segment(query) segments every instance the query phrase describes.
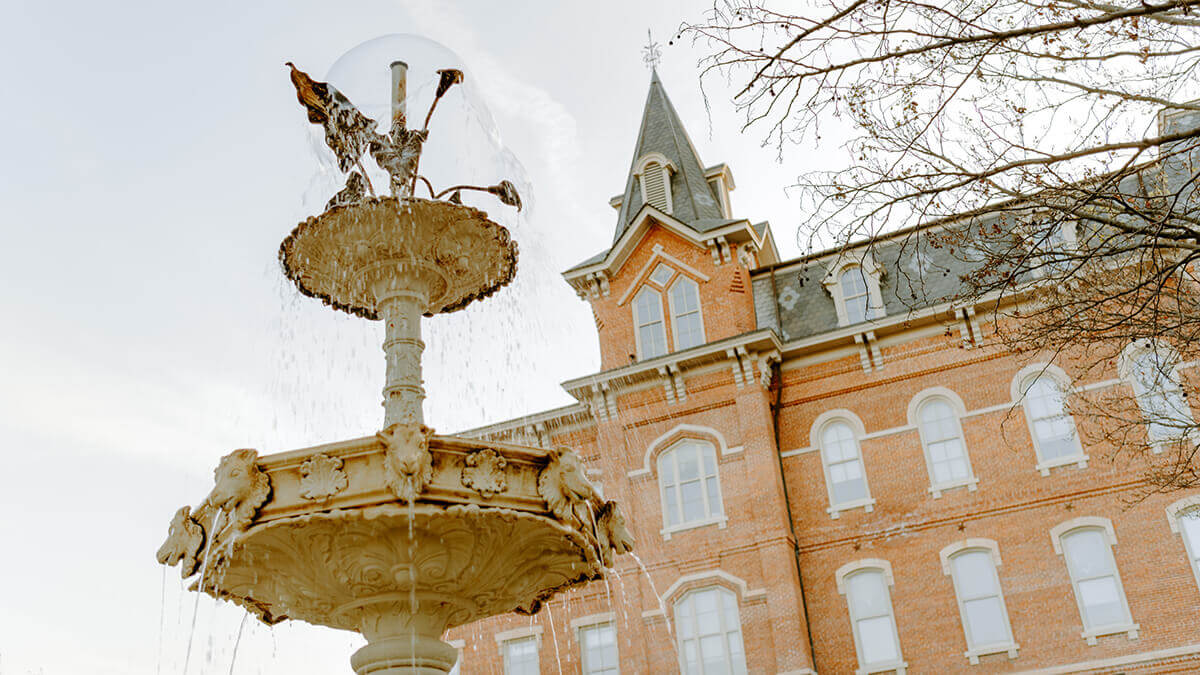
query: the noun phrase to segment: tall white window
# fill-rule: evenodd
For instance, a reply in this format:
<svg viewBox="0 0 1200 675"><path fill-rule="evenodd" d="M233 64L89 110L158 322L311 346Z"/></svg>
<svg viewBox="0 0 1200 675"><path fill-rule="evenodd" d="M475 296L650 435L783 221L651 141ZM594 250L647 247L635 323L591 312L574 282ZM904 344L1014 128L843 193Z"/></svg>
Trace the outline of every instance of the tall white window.
<svg viewBox="0 0 1200 675"><path fill-rule="evenodd" d="M657 462L664 514L664 524L666 531L713 522L724 518L714 446L710 443L693 439L682 439L659 455Z"/></svg>
<svg viewBox="0 0 1200 675"><path fill-rule="evenodd" d="M917 409L919 431L924 448L930 477L931 489L935 497L940 496L941 491L956 486L967 485L973 489L975 482L967 454L958 414L954 406L945 397L937 396L923 401Z"/></svg>
<svg viewBox="0 0 1200 675"><path fill-rule="evenodd" d="M1021 383L1022 402L1038 459L1038 465L1045 475L1049 473L1049 467L1081 460L1083 454L1073 418L1067 412L1063 387L1057 379L1045 372L1029 374Z"/></svg>
<svg viewBox="0 0 1200 675"><path fill-rule="evenodd" d="M837 511L859 505L866 505L870 511L870 495L857 439L854 430L847 421L836 419L825 424L820 431L820 446L827 477L827 481L832 513L836 516Z"/></svg>
<svg viewBox="0 0 1200 675"><path fill-rule="evenodd" d="M963 544L943 549L943 565L952 578L968 648L966 655L972 664L977 663L981 655L1005 652L1012 658L1016 658L1018 646L1013 642L1009 620L996 569L998 554L994 544L989 540L969 540Z"/></svg>
<svg viewBox="0 0 1200 675"><path fill-rule="evenodd" d="M1182 536L1186 554L1198 583L1200 583L1200 498L1193 496L1178 501L1167 509L1171 528Z"/></svg>
<svg viewBox="0 0 1200 675"><path fill-rule="evenodd" d="M1146 347L1133 349L1128 365L1128 377L1146 425L1151 442L1156 443L1173 441L1188 433L1193 425L1191 410L1179 382L1175 356L1165 347L1152 343Z"/></svg>
<svg viewBox="0 0 1200 675"><path fill-rule="evenodd" d="M747 671L737 601L733 592L720 586L690 591L674 604L674 608L681 663L681 672L685 675L744 675Z"/></svg>
<svg viewBox="0 0 1200 675"><path fill-rule="evenodd" d="M579 629L579 637L582 655L582 675L618 675L619 669L615 626L611 622L585 626Z"/></svg>
<svg viewBox="0 0 1200 675"><path fill-rule="evenodd" d="M520 638L503 642L504 658L504 675L540 675L540 669L538 657L537 637Z"/></svg>
<svg viewBox="0 0 1200 675"><path fill-rule="evenodd" d="M705 341L699 301L698 286L693 280L680 274L670 288L669 294L675 349L677 351L703 344Z"/></svg>
<svg viewBox="0 0 1200 675"><path fill-rule="evenodd" d="M1056 537L1056 547L1065 558L1084 628L1083 636L1094 645L1098 636L1126 631L1131 638L1136 637L1138 628L1132 621L1111 548L1113 541L1111 525L1100 519L1081 519L1082 524L1064 530L1064 525L1069 527L1071 523L1061 525L1052 532L1052 537Z"/></svg>
<svg viewBox="0 0 1200 675"><path fill-rule="evenodd" d="M894 670L900 673L905 672L906 666L903 662L889 591L890 575L884 567L863 566L844 575L838 570L838 589L846 595L859 665L860 672L879 672L885 670Z"/></svg>
<svg viewBox="0 0 1200 675"><path fill-rule="evenodd" d="M667 353L666 335L662 307L661 295L654 288L643 288L636 297L634 303L634 310L638 340L638 347L640 358L645 359L653 358Z"/></svg>
<svg viewBox="0 0 1200 675"><path fill-rule="evenodd" d="M874 317L874 313L871 311L867 281L862 266L855 265L844 269L840 275L839 282L842 300L844 305L848 324L855 324Z"/></svg>

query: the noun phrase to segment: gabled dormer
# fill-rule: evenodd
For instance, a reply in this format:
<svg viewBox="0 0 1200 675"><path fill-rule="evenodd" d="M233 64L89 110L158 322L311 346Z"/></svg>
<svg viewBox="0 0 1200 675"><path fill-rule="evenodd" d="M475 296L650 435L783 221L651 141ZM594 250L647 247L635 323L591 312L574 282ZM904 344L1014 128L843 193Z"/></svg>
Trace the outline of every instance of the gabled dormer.
<svg viewBox="0 0 1200 675"><path fill-rule="evenodd" d="M754 329L753 299L749 291L749 269L778 261L778 256L768 225L733 217L728 193L735 188L731 170L723 163L705 169L658 76L653 72L624 192L609 201L618 212L612 247L564 272L564 277L592 306L600 334L602 366L607 368L660 359Z"/></svg>

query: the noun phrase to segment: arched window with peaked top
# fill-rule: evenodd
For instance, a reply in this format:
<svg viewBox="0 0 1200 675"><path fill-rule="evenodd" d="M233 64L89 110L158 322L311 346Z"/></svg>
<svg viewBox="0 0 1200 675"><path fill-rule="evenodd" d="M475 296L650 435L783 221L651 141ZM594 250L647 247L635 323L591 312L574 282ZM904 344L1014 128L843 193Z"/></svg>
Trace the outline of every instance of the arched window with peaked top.
<svg viewBox="0 0 1200 675"><path fill-rule="evenodd" d="M1055 551L1064 557L1072 584L1084 629L1082 636L1091 644L1096 644L1098 636L1125 632L1132 639L1137 637L1139 627L1133 623L1121 580L1112 551L1116 541L1111 522L1104 518L1084 517L1063 523L1050 530Z"/></svg>
<svg viewBox="0 0 1200 675"><path fill-rule="evenodd" d="M639 292L634 301L634 312L636 323L636 332L638 353L641 359L653 358L667 353L667 345L661 295L658 291L652 288L646 287Z"/></svg>
<svg viewBox="0 0 1200 675"><path fill-rule="evenodd" d="M841 511L862 507L867 511L872 511L874 502L870 494L858 439L861 432L861 424L847 411L832 411L826 420L818 419L815 425L815 441L820 450L825 473L830 505L828 511L834 518L838 517Z"/></svg>
<svg viewBox="0 0 1200 675"><path fill-rule="evenodd" d="M698 283L685 276L679 274L669 289L669 295L675 352L703 344L705 341L698 289Z"/></svg>
<svg viewBox="0 0 1200 675"><path fill-rule="evenodd" d="M1171 530L1177 533L1182 537L1185 553L1198 583L1200 583L1200 496L1193 495L1179 500L1168 506L1166 510Z"/></svg>
<svg viewBox="0 0 1200 675"><path fill-rule="evenodd" d="M882 317L885 313L881 289L881 278L883 271L874 261L873 256L868 252L856 252L847 254L830 268L822 283L833 298L839 326L847 326Z"/></svg>
<svg viewBox="0 0 1200 675"><path fill-rule="evenodd" d="M1000 560L998 547L994 541L986 539L970 539L945 547L940 554L944 572L951 576L957 599L968 649L965 655L971 664L978 664L980 656L995 653L1007 653L1010 658L1016 658L1019 647L1013 640L1010 624L997 570Z"/></svg>
<svg viewBox="0 0 1200 675"><path fill-rule="evenodd" d="M1066 407L1066 392L1070 386L1065 374L1058 369L1046 364L1035 364L1023 370L1017 377L1017 395L1023 407L1038 461L1037 468L1043 475L1049 475L1050 468L1072 463L1086 466L1086 460L1074 422Z"/></svg>
<svg viewBox="0 0 1200 675"><path fill-rule="evenodd" d="M692 438L685 438L676 442L658 456L657 464L664 518L664 533L724 521L724 516L715 449L712 443Z"/></svg>
<svg viewBox="0 0 1200 675"><path fill-rule="evenodd" d="M1166 345L1151 341L1145 341L1139 344L1130 345L1122 354L1121 363L1122 374L1130 383L1146 426L1151 444L1156 445L1177 440L1190 433L1194 424L1190 406L1183 391L1177 370L1178 356Z"/></svg>
<svg viewBox="0 0 1200 675"><path fill-rule="evenodd" d="M837 589L846 597L859 665L859 673L872 673L888 671L906 672L907 665L903 660L889 589L893 582L890 564L883 560L869 559L846 564L835 573Z"/></svg>
<svg viewBox="0 0 1200 675"><path fill-rule="evenodd" d="M941 388L920 394L914 399L916 423L924 450L930 479L930 491L936 499L944 490L967 485L969 490L974 490L977 480L973 473L966 447L960 420L964 407L953 393Z"/></svg>
<svg viewBox="0 0 1200 675"><path fill-rule="evenodd" d="M747 672L737 599L734 592L718 585L689 591L674 603L677 637L679 645L680 671L685 675L743 675Z"/></svg>

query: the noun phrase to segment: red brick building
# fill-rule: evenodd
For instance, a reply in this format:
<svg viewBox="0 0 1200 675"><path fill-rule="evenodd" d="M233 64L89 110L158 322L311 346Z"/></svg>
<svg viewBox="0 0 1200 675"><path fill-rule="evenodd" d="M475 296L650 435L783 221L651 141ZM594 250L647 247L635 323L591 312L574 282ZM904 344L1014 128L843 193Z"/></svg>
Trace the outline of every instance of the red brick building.
<svg viewBox="0 0 1200 675"><path fill-rule="evenodd" d="M704 166L656 75L651 84L624 192L611 200L618 218L611 248L565 272L565 278L593 308L601 350L601 371L563 383L579 403L474 430L476 435L546 446L576 447L607 496L621 502L636 537L639 560L624 555L609 579L554 601L536 617L504 616L452 631L463 673L686 673L1200 672L1200 520L1187 517L1200 496L1184 492L1128 503L1139 487L1139 465L1110 460L1106 447L1089 447L1061 400L1071 388L1125 388L1140 401L1173 401L1178 389L1138 390L1136 349L1103 380L1071 381L1072 364L1013 355L997 344L982 309L953 302L956 262L941 253L879 239L870 246L779 261L770 227L732 214L728 195L735 185L729 166ZM928 279L918 303L905 282L917 273ZM1189 378L1192 364L1181 363L1171 372Z"/></svg>

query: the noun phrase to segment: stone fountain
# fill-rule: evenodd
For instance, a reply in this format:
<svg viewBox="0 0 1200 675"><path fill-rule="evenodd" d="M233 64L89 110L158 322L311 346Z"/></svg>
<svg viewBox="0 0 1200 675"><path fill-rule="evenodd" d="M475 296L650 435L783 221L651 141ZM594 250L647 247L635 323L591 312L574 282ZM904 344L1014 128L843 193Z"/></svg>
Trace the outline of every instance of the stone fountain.
<svg viewBox="0 0 1200 675"><path fill-rule="evenodd" d="M264 456L251 449L236 450L219 461L212 490L194 509L185 505L176 512L157 556L160 563L179 566L183 578L196 577L190 588L237 604L268 625L290 619L362 633L368 643L350 658L357 675L437 674L451 670L458 654L441 639L447 629L504 612L534 613L555 593L597 578L634 544L616 503L603 500L586 478L580 460L570 448L543 448L438 435L422 423L421 318L458 310L509 283L515 272L517 248L506 230L483 211L460 203L462 190L482 190L519 209L521 200L509 181L486 187L460 185L437 193L417 171L430 120L439 100L464 77L460 70L440 70L436 95L421 130L409 129L405 110L407 65L392 63L392 125L385 135L330 83L316 82L290 64L293 84L311 122L320 125L348 180L322 213L298 224L282 243L278 254L285 274L303 292L339 310L385 323L384 429L371 436ZM376 196L361 162L367 152L390 177L391 196ZM413 195L418 183L428 188L429 199Z"/></svg>

